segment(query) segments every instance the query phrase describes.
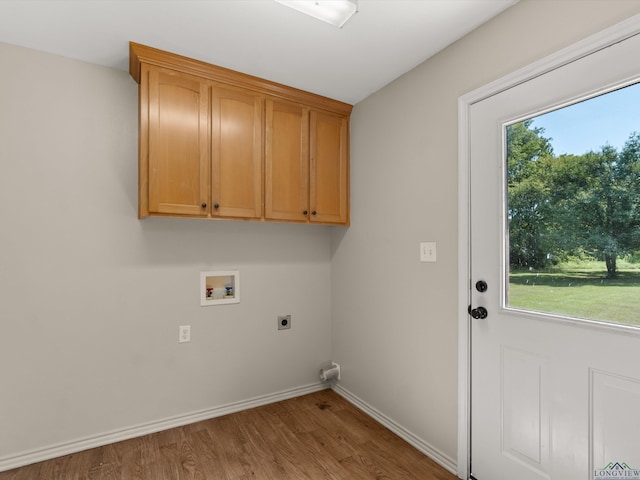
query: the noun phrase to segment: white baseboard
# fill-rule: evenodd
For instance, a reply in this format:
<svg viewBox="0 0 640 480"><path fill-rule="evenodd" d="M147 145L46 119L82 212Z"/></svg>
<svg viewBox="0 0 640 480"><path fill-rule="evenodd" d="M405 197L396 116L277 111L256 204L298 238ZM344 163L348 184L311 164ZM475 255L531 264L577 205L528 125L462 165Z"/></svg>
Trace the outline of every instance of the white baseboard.
<svg viewBox="0 0 640 480"><path fill-rule="evenodd" d="M328 385L324 383L316 383L233 403L207 409L152 422L105 433L18 454L0 458L0 472L58 457L153 433L249 409L327 389Z"/></svg>
<svg viewBox="0 0 640 480"><path fill-rule="evenodd" d="M437 449L411 432L377 410L343 387L338 384L334 384L331 388L341 396L368 415L376 420L384 426L433 460L447 470L457 477L457 465L455 460Z"/></svg>
<svg viewBox="0 0 640 480"><path fill-rule="evenodd" d="M261 406L323 390L329 387L326 383L317 383L309 385L195 412L109 432L18 454L7 457L0 457L0 472L105 445L134 438L161 431ZM333 385L333 390L348 401L455 475L457 466L455 461L409 431L384 415L358 397L339 385Z"/></svg>

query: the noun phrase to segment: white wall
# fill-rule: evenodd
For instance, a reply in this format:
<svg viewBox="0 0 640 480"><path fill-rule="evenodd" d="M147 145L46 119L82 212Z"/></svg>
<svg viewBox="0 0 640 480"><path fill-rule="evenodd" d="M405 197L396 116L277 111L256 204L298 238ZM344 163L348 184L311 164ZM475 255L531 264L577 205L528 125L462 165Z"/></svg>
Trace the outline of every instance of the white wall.
<svg viewBox="0 0 640 480"><path fill-rule="evenodd" d="M525 0L355 107L352 119L352 227L342 228L151 218L140 221L136 219L137 161L136 83L124 73L0 43L0 413L0 466L36 450L141 425L316 383L318 367L332 358L343 365L343 387L405 428L453 462L456 454L457 234L457 97L640 11L638 0ZM199 271L219 268L241 269L242 304L199 308ZM418 241L438 241L438 263L418 263ZM277 314L293 314L293 329L282 332L275 330ZM192 325L192 343L177 344L178 325Z"/></svg>
<svg viewBox="0 0 640 480"><path fill-rule="evenodd" d="M332 284L332 358L343 366L341 387L416 437L446 464L455 465L457 442L457 224L457 97L640 12L640 2L633 0L524 0L358 105L353 109L351 134L352 227L333 231ZM437 241L437 263L418 263L418 242Z"/></svg>
<svg viewBox="0 0 640 480"><path fill-rule="evenodd" d="M27 453L111 432L315 384L319 368L330 360L330 233L329 227L159 218L137 220L137 84L125 73L0 43L0 368L0 466L22 461ZM241 279L241 304L199 307L200 270L239 268ZM178 325L192 325L192 343L178 344ZM278 314L292 314L292 329L277 332Z"/></svg>

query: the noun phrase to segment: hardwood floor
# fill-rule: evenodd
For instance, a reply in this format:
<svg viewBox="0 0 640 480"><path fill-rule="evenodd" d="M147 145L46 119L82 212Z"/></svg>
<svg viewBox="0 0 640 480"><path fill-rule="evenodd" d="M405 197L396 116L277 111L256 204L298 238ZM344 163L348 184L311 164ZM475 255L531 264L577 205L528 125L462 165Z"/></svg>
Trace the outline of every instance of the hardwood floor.
<svg viewBox="0 0 640 480"><path fill-rule="evenodd" d="M325 390L297 398L93 449L1 473L0 480L135 480L139 479L154 480L211 479L216 480L302 480L340 479L345 480L387 479L392 480L456 480L454 476L331 390Z"/></svg>

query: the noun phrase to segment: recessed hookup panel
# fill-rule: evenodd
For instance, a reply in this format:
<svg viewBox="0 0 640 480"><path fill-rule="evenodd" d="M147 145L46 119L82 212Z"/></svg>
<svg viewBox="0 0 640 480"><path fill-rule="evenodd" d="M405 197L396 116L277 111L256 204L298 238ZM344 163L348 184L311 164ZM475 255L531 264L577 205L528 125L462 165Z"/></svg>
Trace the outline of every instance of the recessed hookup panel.
<svg viewBox="0 0 640 480"><path fill-rule="evenodd" d="M240 302L240 278L238 270L229 270L225 271L211 271L201 272L200 291L200 301L201 306L231 304Z"/></svg>

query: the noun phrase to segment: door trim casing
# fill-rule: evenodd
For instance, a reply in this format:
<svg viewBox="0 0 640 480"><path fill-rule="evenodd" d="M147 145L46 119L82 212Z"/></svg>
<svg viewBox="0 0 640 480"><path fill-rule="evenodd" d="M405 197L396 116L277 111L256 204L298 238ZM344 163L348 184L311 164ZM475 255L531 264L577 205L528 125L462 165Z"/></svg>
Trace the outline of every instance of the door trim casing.
<svg viewBox="0 0 640 480"><path fill-rule="evenodd" d="M458 98L458 425L457 476L462 479L470 479L471 469L471 437L470 433L471 421L470 401L471 393L471 373L470 357L471 342L468 309L470 302L471 281L470 196L470 177L469 110L472 105L497 94L589 55L640 33L640 14L630 18L531 64Z"/></svg>

